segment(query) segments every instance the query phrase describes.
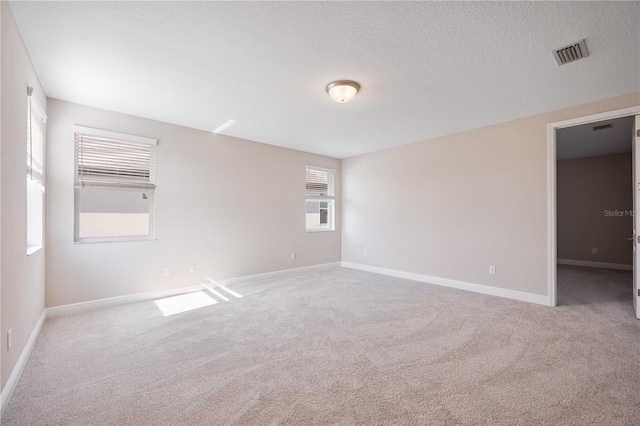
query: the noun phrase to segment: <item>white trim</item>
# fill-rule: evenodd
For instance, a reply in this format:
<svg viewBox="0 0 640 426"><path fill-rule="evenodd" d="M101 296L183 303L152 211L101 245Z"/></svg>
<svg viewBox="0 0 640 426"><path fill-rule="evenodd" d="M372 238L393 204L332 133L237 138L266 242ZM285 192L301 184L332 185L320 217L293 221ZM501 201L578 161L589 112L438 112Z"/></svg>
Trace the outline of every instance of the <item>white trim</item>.
<svg viewBox="0 0 640 426"><path fill-rule="evenodd" d="M167 297L175 295L207 290L208 286L205 283L197 284L156 291L133 294L65 305L47 308L47 312L48 318L54 318L82 313L94 310L143 301ZM232 278L216 281L221 285L228 285L242 281L270 278L293 275L304 272L328 269L340 266L340 262L334 262L323 264L310 266L277 271L248 276ZM205 277L209 281L215 281L210 278Z"/></svg>
<svg viewBox="0 0 640 426"><path fill-rule="evenodd" d="M420 274L366 265L347 262L341 262L342 267L353 269L406 279L452 288L478 293L518 300L537 304L550 306L550 298L547 296L507 289L466 282Z"/></svg>
<svg viewBox="0 0 640 426"><path fill-rule="evenodd" d="M55 318L82 313L98 309L177 295L211 289L210 285L204 283L157 291L133 294L47 308L43 312L32 332L27 343L14 368L0 396L1 411L0 418L16 388L44 323L47 318ZM290 276L304 272L318 271L342 266L340 262L328 263L259 274L216 281L206 277L210 281L217 287L221 287L243 281ZM232 290L224 289L233 294ZM242 297L240 294L235 297Z"/></svg>
<svg viewBox="0 0 640 426"><path fill-rule="evenodd" d="M309 202L322 202L335 201L335 196L333 195L316 195L312 196L307 196L306 201Z"/></svg>
<svg viewBox="0 0 640 426"><path fill-rule="evenodd" d="M586 116L585 116L547 124L547 151L548 161L547 170L548 174L547 178L548 182L548 198L547 202L548 208L548 263L547 267L548 273L548 292L551 306L557 306L557 255L556 251L557 243L556 193L556 129L564 128L588 123L640 114L640 105Z"/></svg>
<svg viewBox="0 0 640 426"><path fill-rule="evenodd" d="M317 171L331 173L335 174L336 172L336 170L334 169L326 168L318 166L306 165L305 168L306 171Z"/></svg>
<svg viewBox="0 0 640 426"><path fill-rule="evenodd" d="M564 128L594 122L624 117L632 115L636 115L640 114L640 105L637 106L629 107L586 116L551 123L548 125L557 128Z"/></svg>
<svg viewBox="0 0 640 426"><path fill-rule="evenodd" d="M156 291L140 293L101 299L47 308L48 318L55 318L82 313L98 309L107 308L120 305L161 298L182 294L205 290L201 283L192 285Z"/></svg>
<svg viewBox="0 0 640 426"><path fill-rule="evenodd" d="M152 235L147 235L143 236L121 236L99 237L87 237L79 238L72 243L76 244L85 244L108 243L130 242L149 241L156 241L157 239Z"/></svg>
<svg viewBox="0 0 640 426"><path fill-rule="evenodd" d="M610 263L593 261L589 261L566 259L557 259L557 264L576 266L597 268L619 270L629 271L633 271L633 265L629 264L624 264Z"/></svg>
<svg viewBox="0 0 640 426"><path fill-rule="evenodd" d="M28 361L44 323L48 316L46 308L42 313L31 334L11 373L11 374L3 389L0 397L1 401L0 418L4 414L10 400L17 386L21 376Z"/></svg>
<svg viewBox="0 0 640 426"><path fill-rule="evenodd" d="M73 126L74 133L79 133L102 137L122 140L136 143L140 143L152 145L157 145L157 139L133 135L121 133L105 130L92 128L76 125Z"/></svg>
<svg viewBox="0 0 640 426"><path fill-rule="evenodd" d="M547 268L548 272L548 291L551 306L557 306L557 293L556 289L557 271L557 266L556 262L557 254L556 237L557 233L556 229L557 225L556 218L556 145L555 137L556 133L556 128L549 124L547 128L548 133L547 137L548 141L547 147L548 163L547 167L548 175L548 192L549 196L548 203L548 231L549 243L548 250L549 256Z"/></svg>
<svg viewBox="0 0 640 426"><path fill-rule="evenodd" d="M230 278L221 280L213 280L210 278L204 277L209 281L226 286L241 282L271 278L284 277L294 275L305 272L317 271L341 267L341 262L332 262L330 263L321 264L302 267L282 270L258 274L241 277Z"/></svg>

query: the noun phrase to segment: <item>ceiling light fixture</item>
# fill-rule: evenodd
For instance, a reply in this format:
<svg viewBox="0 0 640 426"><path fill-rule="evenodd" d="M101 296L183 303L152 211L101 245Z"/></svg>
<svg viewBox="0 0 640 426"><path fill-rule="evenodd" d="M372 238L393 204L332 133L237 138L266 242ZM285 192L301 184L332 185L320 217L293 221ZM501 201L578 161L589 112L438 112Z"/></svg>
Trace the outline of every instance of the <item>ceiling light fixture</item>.
<svg viewBox="0 0 640 426"><path fill-rule="evenodd" d="M327 85L326 90L332 100L340 103L344 103L348 102L353 99L360 89L360 86L357 82L349 80L339 80L331 83Z"/></svg>

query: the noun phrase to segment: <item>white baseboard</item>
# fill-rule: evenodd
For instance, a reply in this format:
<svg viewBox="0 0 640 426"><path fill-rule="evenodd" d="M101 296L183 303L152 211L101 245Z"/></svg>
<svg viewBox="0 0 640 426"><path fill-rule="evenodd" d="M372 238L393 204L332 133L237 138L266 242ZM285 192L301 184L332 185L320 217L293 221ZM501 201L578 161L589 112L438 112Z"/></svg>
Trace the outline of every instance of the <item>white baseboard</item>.
<svg viewBox="0 0 640 426"><path fill-rule="evenodd" d="M221 280L214 280L219 284L228 286L238 282L243 282L271 278L284 277L306 272L310 272L335 268L341 266L341 262L333 262L329 263L308 266L276 271L241 277L232 278Z"/></svg>
<svg viewBox="0 0 640 426"><path fill-rule="evenodd" d="M11 374L2 391L0 398L1 409L0 410L0 418L4 413L15 390L37 340L43 325L47 317L47 310L45 309L42 313L31 334Z"/></svg>
<svg viewBox="0 0 640 426"><path fill-rule="evenodd" d="M47 308L47 314L48 318L54 318L82 313L98 309L111 307L131 303L167 297L204 290L206 289L199 283L194 285L185 286L162 290L114 297L53 307Z"/></svg>
<svg viewBox="0 0 640 426"><path fill-rule="evenodd" d="M131 303L167 297L175 295L199 291L207 289L201 284L186 286L163 290L121 296L71 304L47 308L47 318L53 318L82 313L97 309L106 308ZM293 275L299 273L327 269L340 266L340 262L334 262L323 264L310 266L277 271L242 277L231 278L217 281L219 284L227 286L242 281L270 278Z"/></svg>
<svg viewBox="0 0 640 426"><path fill-rule="evenodd" d="M565 259L557 259L557 263L564 265L578 266L598 268L620 270L633 271L633 265L611 263L592 261L588 261Z"/></svg>
<svg viewBox="0 0 640 426"><path fill-rule="evenodd" d="M432 284L478 293L518 300L542 305L551 306L551 299L547 296L489 286L461 281L431 276L378 267L371 266L346 262L341 262L342 266L347 268L370 272Z"/></svg>
<svg viewBox="0 0 640 426"><path fill-rule="evenodd" d="M82 313L98 309L177 295L199 291L207 289L202 283L186 286L163 290L121 296L59 306L46 308L34 328L26 345L7 382L0 395L0 402L1 408L0 419L13 394L44 323L47 318L54 318ZM248 276L222 280L218 281L219 284L228 285L242 281L289 276L304 272L341 267L340 262L329 263L277 271Z"/></svg>
<svg viewBox="0 0 640 426"><path fill-rule="evenodd" d="M277 271L217 281L223 285L229 285L242 281L289 276L305 272L324 270L342 266L343 267L422 282L484 294L519 300L544 305L550 305L550 298L545 296L454 280L365 265L346 262L334 262L323 264ZM39 319L5 386L0 395L1 416L4 412L14 392L44 323L47 318L53 318L75 314L108 307L199 291L207 289L201 284L197 284L170 289L122 296L54 307L46 308Z"/></svg>

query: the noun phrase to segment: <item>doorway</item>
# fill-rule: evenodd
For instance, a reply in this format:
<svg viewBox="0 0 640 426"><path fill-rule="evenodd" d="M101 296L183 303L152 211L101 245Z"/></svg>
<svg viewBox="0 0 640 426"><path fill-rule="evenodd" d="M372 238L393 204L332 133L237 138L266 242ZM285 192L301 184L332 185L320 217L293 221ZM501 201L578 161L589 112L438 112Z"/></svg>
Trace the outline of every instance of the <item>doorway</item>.
<svg viewBox="0 0 640 426"><path fill-rule="evenodd" d="M557 280L558 244L557 200L558 186L557 175L558 169L557 162L559 153L558 148L558 135L563 136L562 129L567 129L569 133L589 130L590 132L605 131L607 127L601 129L597 126L605 126L613 122L614 124L611 128L615 128L615 123L622 127L624 121L618 122L617 119L633 120L629 117L640 114L640 107L632 107L624 109L553 123L548 125L549 191L548 205L549 209L549 261L548 265L549 279L549 296L551 306L556 306L558 302ZM591 149L591 154L598 153L597 149L603 149L597 144L589 148L581 147L587 151ZM597 256L598 247L590 247L588 252ZM630 128L627 141L631 145L632 133ZM629 302L636 301L630 296L634 293L629 289ZM612 154L624 154L628 147L617 152ZM613 207L611 215L618 214ZM601 253L600 259L607 259ZM629 193L632 186L628 183ZM604 263L617 264L614 262L600 262ZM560 155L567 155L561 151ZM583 155L590 155L585 151ZM594 248L596 249L596 253L592 253ZM605 215L604 210L600 214ZM624 211L620 214L625 215Z"/></svg>
<svg viewBox="0 0 640 426"><path fill-rule="evenodd" d="M630 300L629 290L633 285L633 247L632 134L636 116L629 116L563 128L556 131L556 212L557 224L558 304L564 305L601 303L626 299Z"/></svg>

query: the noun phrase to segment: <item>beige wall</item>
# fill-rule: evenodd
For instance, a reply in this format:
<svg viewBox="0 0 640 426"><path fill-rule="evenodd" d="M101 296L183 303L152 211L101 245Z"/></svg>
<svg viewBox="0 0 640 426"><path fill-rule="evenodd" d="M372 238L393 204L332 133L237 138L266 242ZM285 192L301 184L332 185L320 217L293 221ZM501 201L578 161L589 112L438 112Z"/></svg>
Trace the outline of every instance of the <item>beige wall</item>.
<svg viewBox="0 0 640 426"><path fill-rule="evenodd" d="M0 225L1 245L1 319L1 382L4 387L39 318L44 310L44 249L27 257L26 170L27 111L27 86L34 87L34 97L46 109L46 99L33 68L7 2L2 1L1 6L1 107L0 143L1 157L1 220ZM12 349L7 351L6 337L8 329L12 329Z"/></svg>
<svg viewBox="0 0 640 426"><path fill-rule="evenodd" d="M626 239L632 236L633 226L631 212L633 208L632 191L632 158L631 153L618 154L571 160L557 161L557 255L559 259L565 259L625 264L632 265L632 243ZM592 248L597 248L597 254L592 254Z"/></svg>
<svg viewBox="0 0 640 426"><path fill-rule="evenodd" d="M343 230L342 253L344 261L544 295L548 295L548 176L547 127L549 123L640 104L640 92L408 145L343 160ZM496 276L488 273L489 264L497 267Z"/></svg>
<svg viewBox="0 0 640 426"><path fill-rule="evenodd" d="M305 164L337 169L337 199L340 199L340 160L219 135L169 124L50 99L48 106L47 232L46 306L54 306L199 283L204 281L204 276L221 279L339 261L341 256L340 202L337 207L337 226L335 232L305 233ZM156 154L156 186L155 201L156 241L115 243L74 244L74 151L73 124L159 139ZM171 276L163 277L162 267L171 267ZM190 274L187 267L196 264L196 273ZM290 260L290 252L296 252L296 260Z"/></svg>

